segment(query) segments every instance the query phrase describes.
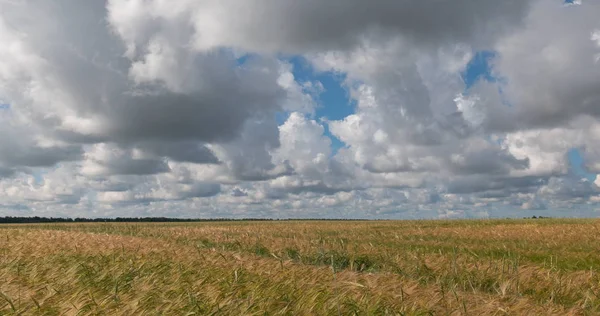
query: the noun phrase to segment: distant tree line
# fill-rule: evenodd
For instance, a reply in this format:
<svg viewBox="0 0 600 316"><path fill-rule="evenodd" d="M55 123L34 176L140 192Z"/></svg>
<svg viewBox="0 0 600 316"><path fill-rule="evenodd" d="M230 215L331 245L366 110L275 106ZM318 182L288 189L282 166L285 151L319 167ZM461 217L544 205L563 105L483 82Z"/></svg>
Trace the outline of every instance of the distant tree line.
<svg viewBox="0 0 600 316"><path fill-rule="evenodd" d="M7 216L5 217L0 217L0 223L61 223L84 222L188 222L221 221L233 221L234 219L221 218L209 219L192 219L178 218L156 217L128 217L106 218L73 218L51 217L15 217ZM258 219L250 218L243 220L263 221L272 220L270 219Z"/></svg>
<svg viewBox="0 0 600 316"><path fill-rule="evenodd" d="M41 217L37 216L31 217L20 217L6 216L4 217L0 217L0 224L19 223L84 223L88 222L92 223L97 222L165 222L211 222L234 221L369 221L369 219L347 218L303 218L299 219L293 218L282 219L264 218L241 218L237 219L227 218L207 218L203 219L199 218L179 218L157 217L127 217L105 218L83 218L79 217L75 218L53 217ZM550 219L553 217L537 216L530 217L523 217L523 219Z"/></svg>
<svg viewBox="0 0 600 316"><path fill-rule="evenodd" d="M334 221L344 220L349 221L362 220L360 219L320 219L316 218L304 219L281 219L259 218L247 218L239 219L223 218L201 219L172 218L162 217L128 217L106 218L78 218L48 217L40 217L36 216L32 217L18 217L6 216L4 217L0 217L0 224L17 223L67 223L104 222L205 222L228 221L275 221L279 220L286 221L302 220L325 221Z"/></svg>

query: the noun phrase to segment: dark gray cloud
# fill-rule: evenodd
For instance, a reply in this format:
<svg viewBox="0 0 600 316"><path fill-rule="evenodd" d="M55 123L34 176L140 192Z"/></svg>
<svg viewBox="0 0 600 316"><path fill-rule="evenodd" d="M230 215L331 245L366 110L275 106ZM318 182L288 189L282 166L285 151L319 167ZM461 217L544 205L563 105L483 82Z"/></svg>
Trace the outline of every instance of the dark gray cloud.
<svg viewBox="0 0 600 316"><path fill-rule="evenodd" d="M234 179L246 181L261 181L273 179L281 176L293 174L293 170L287 161L284 161L279 164L275 164L270 153L280 146L279 131L277 124L272 118L266 117L255 117L245 123L239 136L234 140L222 145L215 149L218 158L223 161Z"/></svg>
<svg viewBox="0 0 600 316"><path fill-rule="evenodd" d="M488 193L495 197L501 196L502 192L506 192L506 195L517 192L531 192L536 191L539 187L547 182L546 178L538 176L510 177L484 177L476 175L471 176L462 177L451 180L447 185L448 193L461 194L481 193L484 198Z"/></svg>
<svg viewBox="0 0 600 316"><path fill-rule="evenodd" d="M137 147L144 151L162 157L168 157L174 161L181 162L217 164L219 161L212 151L203 144L191 141L181 141L179 142L166 142L144 143L137 144Z"/></svg>
<svg viewBox="0 0 600 316"><path fill-rule="evenodd" d="M125 192L131 190L135 187L135 183L129 182L122 180L112 180L108 178L101 177L97 177L92 181L90 181L90 187L96 191L101 192L111 191L112 192Z"/></svg>
<svg viewBox="0 0 600 316"><path fill-rule="evenodd" d="M209 197L217 195L221 192L221 185L214 183L207 183L197 182L199 183L194 183L191 187L180 192L180 197L183 199L198 197Z"/></svg>
<svg viewBox="0 0 600 316"><path fill-rule="evenodd" d="M19 126L15 126L9 121L4 118L0 118L0 124L6 124L0 128L0 132L3 136L0 140L0 164L5 170L4 174L8 174L17 169L23 169L23 167L51 167L60 162L78 160L82 157L83 149L78 145L59 145L51 144L45 145L37 144L28 133L28 130Z"/></svg>
<svg viewBox="0 0 600 316"><path fill-rule="evenodd" d="M47 167L50 167L62 161L68 161L77 160L81 158L83 151L81 147L74 145L76 146L56 147L52 147L44 148L32 146L26 147L15 146L2 151L0 155L0 160L7 166Z"/></svg>
<svg viewBox="0 0 600 316"><path fill-rule="evenodd" d="M4 167L0 167L0 178L5 178L13 176L15 174L15 170L13 169L8 168Z"/></svg>
<svg viewBox="0 0 600 316"><path fill-rule="evenodd" d="M107 123L99 134L113 141L129 141L154 139L163 141L184 140L197 140L207 142L220 142L232 140L239 134L246 119L261 111L271 111L277 109L277 101L284 97L284 91L279 89L275 81L277 74L267 77L248 68L243 68L238 71L234 71L235 66L230 56L218 56L208 55L203 62L209 64L210 68L193 64L188 66L203 76L203 85L196 91L178 93L167 91L159 87L149 91L135 91L123 96L116 96L108 109L98 108L98 113L92 113L92 116L97 115L99 120ZM254 79L269 89L255 87ZM225 63L219 67L214 65Z"/></svg>
<svg viewBox="0 0 600 316"><path fill-rule="evenodd" d="M509 29L516 29L527 12L530 1L509 0L505 1L444 1L428 2L380 0L373 2L366 2L358 0L337 0L325 2L314 0L301 1L281 1L251 0L253 1L211 2L194 3L184 7L187 11L169 10L156 1L147 3L149 10L168 21L168 14L179 13L178 17L192 19L196 33L196 46L209 47L216 45L230 45L258 51L295 52L330 49L344 49L352 46L364 36L382 34L401 34L418 42L431 43L466 41L477 41L485 43ZM111 10L123 10L113 18L113 23L118 25L121 32L128 34L133 30L144 30L160 24L160 20L153 21L137 17L134 12L129 12L124 1L111 1ZM204 18L204 15L212 16L220 23ZM241 16L238 12L245 12Z"/></svg>
<svg viewBox="0 0 600 316"><path fill-rule="evenodd" d="M86 153L85 160L82 165L82 172L87 175L92 176L129 175L148 175L169 172L170 168L166 160L162 158L156 158L144 156L127 147L124 148L117 145L100 144L95 146Z"/></svg>
<svg viewBox="0 0 600 316"><path fill-rule="evenodd" d="M581 179L572 175L564 178L552 177L546 185L539 190L540 195L560 200L582 199L586 200L591 196L599 195L598 189L595 184L585 179Z"/></svg>
<svg viewBox="0 0 600 316"><path fill-rule="evenodd" d="M509 153L505 151L484 149L476 152L467 152L457 157L457 159L450 159L449 163L449 170L458 175L489 174L495 174L506 175L512 170L521 170L529 168L529 161L527 158L523 159L517 159Z"/></svg>
<svg viewBox="0 0 600 316"><path fill-rule="evenodd" d="M129 175L143 175L160 173L167 172L170 170L167 164L164 160L146 159L132 159L128 160L123 160L111 161L102 165L106 168L106 174Z"/></svg>
<svg viewBox="0 0 600 316"><path fill-rule="evenodd" d="M503 79L501 85L502 95L498 96L498 89L479 88L487 101L479 104L483 110L488 112L485 126L492 131L511 131L538 128L553 128L567 125L572 120L584 115L600 117L600 93L597 87L600 83L600 75L597 58L600 48L594 34L600 30L600 23L596 17L600 14L600 2L588 1L582 5L565 8L557 1L535 1L527 17L528 23L521 29L497 42L494 46L498 53L492 62L494 75ZM511 103L510 110L501 100Z"/></svg>

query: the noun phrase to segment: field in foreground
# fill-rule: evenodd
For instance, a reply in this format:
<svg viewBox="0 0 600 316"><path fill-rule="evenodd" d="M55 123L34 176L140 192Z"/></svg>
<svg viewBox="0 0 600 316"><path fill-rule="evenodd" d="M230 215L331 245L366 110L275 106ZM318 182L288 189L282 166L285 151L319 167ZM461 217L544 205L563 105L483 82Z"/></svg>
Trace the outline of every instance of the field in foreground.
<svg viewBox="0 0 600 316"><path fill-rule="evenodd" d="M339 315L438 315L524 314L535 315L583 315L600 314L600 221L592 220L542 220L322 222L248 222L143 224L123 223L8 225L0 226L0 315L222 315L307 315L316 314Z"/></svg>

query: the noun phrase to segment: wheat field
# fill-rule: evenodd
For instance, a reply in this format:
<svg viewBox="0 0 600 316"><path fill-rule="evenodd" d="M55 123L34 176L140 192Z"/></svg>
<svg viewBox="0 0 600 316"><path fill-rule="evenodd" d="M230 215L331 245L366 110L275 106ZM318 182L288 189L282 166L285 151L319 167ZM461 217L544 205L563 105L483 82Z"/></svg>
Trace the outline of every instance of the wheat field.
<svg viewBox="0 0 600 316"><path fill-rule="evenodd" d="M166 223L107 223L6 225L0 226L0 315L591 315L600 313L600 242L600 220L578 220L521 220L421 221L309 221Z"/></svg>

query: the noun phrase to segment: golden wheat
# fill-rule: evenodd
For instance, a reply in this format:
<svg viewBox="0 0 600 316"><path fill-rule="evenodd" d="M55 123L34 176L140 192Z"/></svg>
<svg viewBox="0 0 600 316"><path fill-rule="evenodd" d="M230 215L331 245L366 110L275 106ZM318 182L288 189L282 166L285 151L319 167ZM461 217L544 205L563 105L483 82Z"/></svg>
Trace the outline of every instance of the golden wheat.
<svg viewBox="0 0 600 316"><path fill-rule="evenodd" d="M204 315L208 314L243 315L338 315L424 315L433 314L468 315L495 314L579 315L600 313L600 278L597 272L600 261L597 251L600 222L591 220L544 220L477 221L277 222L66 224L15 225L0 226L0 315Z"/></svg>

